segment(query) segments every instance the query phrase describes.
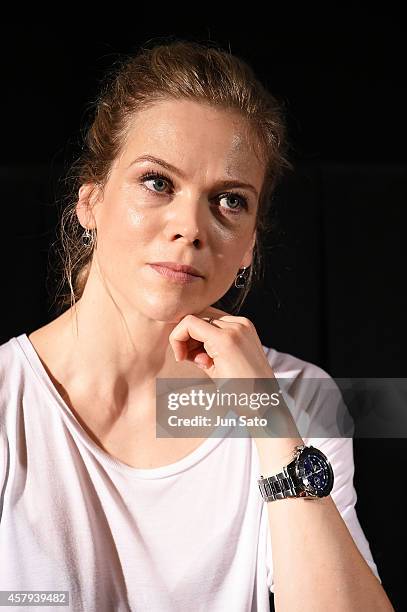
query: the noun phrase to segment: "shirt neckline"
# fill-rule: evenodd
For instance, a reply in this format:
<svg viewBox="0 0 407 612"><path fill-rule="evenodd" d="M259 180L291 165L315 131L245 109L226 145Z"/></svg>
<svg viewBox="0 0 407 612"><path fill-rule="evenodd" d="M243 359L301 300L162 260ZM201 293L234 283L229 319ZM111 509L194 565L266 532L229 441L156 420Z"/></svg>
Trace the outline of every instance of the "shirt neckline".
<svg viewBox="0 0 407 612"><path fill-rule="evenodd" d="M225 435L213 436L219 427L194 450L176 462L155 468L136 468L129 465L112 456L97 445L78 421L76 417L55 387L34 347L26 333L23 333L11 339L15 346L24 356L47 393L62 413L63 418L73 427L81 440L98 459L103 464L134 478L145 479L155 479L162 478L177 474L190 468L207 455L227 437L231 434L233 427L224 427Z"/></svg>

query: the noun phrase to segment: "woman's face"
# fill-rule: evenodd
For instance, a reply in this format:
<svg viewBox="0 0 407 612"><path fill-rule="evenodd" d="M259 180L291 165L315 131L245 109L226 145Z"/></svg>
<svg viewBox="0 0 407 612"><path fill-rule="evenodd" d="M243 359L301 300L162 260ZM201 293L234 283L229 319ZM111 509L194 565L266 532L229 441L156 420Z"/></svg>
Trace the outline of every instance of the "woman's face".
<svg viewBox="0 0 407 612"><path fill-rule="evenodd" d="M237 115L188 100L169 100L160 102L136 115L131 123L120 156L115 160L108 180L102 192L91 195L91 185L81 186L77 212L81 225L91 227L84 205L88 200L93 204L94 226L97 230L97 256L100 270L112 296L121 307L135 309L156 320L176 322L188 313L198 313L221 298L233 283L239 268L250 265L254 240L256 210L264 176L264 165L260 162L247 138L245 125ZM170 262L192 266L202 275L184 279L167 276L166 269L150 265L158 262Z"/></svg>

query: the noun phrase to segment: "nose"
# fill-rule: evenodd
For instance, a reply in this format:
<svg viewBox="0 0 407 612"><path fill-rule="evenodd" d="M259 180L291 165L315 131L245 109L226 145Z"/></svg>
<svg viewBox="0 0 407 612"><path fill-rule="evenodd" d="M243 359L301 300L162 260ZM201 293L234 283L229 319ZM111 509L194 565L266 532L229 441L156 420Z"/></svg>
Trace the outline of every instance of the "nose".
<svg viewBox="0 0 407 612"><path fill-rule="evenodd" d="M197 248L202 248L206 241L208 220L208 203L198 197L192 194L188 196L178 197L173 199L167 210L168 212L165 228L165 233L168 240L172 241L176 240L190 244Z"/></svg>

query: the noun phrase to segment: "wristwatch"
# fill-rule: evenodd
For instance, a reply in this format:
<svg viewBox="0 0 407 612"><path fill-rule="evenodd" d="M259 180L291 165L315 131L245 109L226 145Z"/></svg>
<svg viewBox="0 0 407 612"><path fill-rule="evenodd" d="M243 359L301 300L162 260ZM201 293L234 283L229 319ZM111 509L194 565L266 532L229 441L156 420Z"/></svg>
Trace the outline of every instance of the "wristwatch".
<svg viewBox="0 0 407 612"><path fill-rule="evenodd" d="M284 467L282 472L268 477L259 476L258 485L263 499L268 502L291 497L299 497L307 499L314 499L328 496L333 487L334 480L334 476L331 464L323 452L312 446L303 445L295 446L294 453L294 458L289 464Z"/></svg>

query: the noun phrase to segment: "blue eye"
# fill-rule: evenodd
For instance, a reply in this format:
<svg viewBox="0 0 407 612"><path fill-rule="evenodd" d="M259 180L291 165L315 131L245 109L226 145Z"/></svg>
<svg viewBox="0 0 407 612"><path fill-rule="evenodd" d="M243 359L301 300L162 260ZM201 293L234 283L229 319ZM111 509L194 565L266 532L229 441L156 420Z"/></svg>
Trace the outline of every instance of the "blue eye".
<svg viewBox="0 0 407 612"><path fill-rule="evenodd" d="M242 212L242 210L248 210L248 202L246 197L241 192L235 191L237 192L226 192L216 197L219 201L226 198L234 200L233 206L218 206L228 214L238 214ZM157 189L152 189L145 187L150 191L155 192L158 194L162 194L166 193L165 188L173 185L171 179L167 176L161 173L149 171L140 177L140 182L143 183L147 181L151 181L161 183L161 187Z"/></svg>
<svg viewBox="0 0 407 612"><path fill-rule="evenodd" d="M233 213L241 212L241 209L247 209L247 199L243 195L236 192L229 192L221 195L219 198L220 200L226 198L235 200L235 204L227 208L227 210Z"/></svg>
<svg viewBox="0 0 407 612"><path fill-rule="evenodd" d="M143 182L150 180L157 182L166 183L171 183L170 179L167 177L163 175L156 173L147 173L143 175L142 175L140 179ZM157 193L161 193L164 191L159 188Z"/></svg>

